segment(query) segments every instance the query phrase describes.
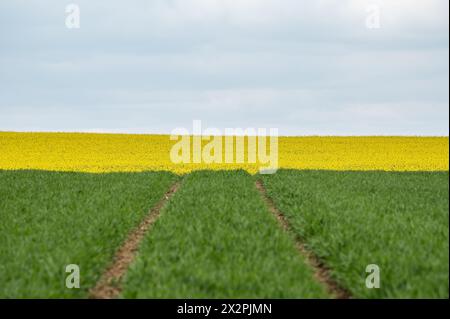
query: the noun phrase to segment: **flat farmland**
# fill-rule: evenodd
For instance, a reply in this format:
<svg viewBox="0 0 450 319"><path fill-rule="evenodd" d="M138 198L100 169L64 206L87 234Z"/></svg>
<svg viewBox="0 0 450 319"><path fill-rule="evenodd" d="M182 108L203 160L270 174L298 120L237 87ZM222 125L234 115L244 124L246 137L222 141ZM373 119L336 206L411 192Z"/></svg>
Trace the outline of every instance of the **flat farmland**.
<svg viewBox="0 0 450 319"><path fill-rule="evenodd" d="M2 297L77 298L89 297L89 292L114 260L114 255L130 233L174 183L181 180L179 189L161 210L159 217L143 238L134 260L127 266L118 298L332 298L328 284L317 277L318 270L295 245L301 240L307 250L319 259L333 281L353 298L448 298L448 173L329 172L282 170L271 176L250 175L243 171L195 172L181 177L168 173L125 173L97 174L42 172L38 171L0 172L1 219L0 277ZM255 180L261 180L270 198L286 219L292 231L286 231L272 214L255 186ZM81 271L81 289L66 289L64 267L68 264L79 264ZM366 268L368 264L377 264L381 269L381 288L369 289L365 286Z"/></svg>
<svg viewBox="0 0 450 319"><path fill-rule="evenodd" d="M449 252L449 193L448 172L437 173L383 172L331 172L283 170L272 176L263 176L263 181L269 195L288 220L297 235L307 243L308 248L316 254L331 269L333 277L342 285L348 288L353 296L361 298L448 298ZM377 264L380 269L380 289L367 289L365 285L366 265Z"/></svg>
<svg viewBox="0 0 450 319"><path fill-rule="evenodd" d="M312 271L295 249L292 238L280 228L276 220L269 212L255 187L253 177L244 171L234 172L196 172L186 176L179 191L171 200L152 230L142 243L139 256L127 275L123 296L129 298L314 298L327 297L325 290L313 277Z"/></svg>
<svg viewBox="0 0 450 319"><path fill-rule="evenodd" d="M53 298L68 297L77 298L86 297L90 287L94 285L106 266L110 263L115 251L125 239L129 231L138 225L148 211L163 195L177 177L169 173L124 173L96 174L29 171L12 172L0 170L0 298ZM67 289L65 285L66 275L65 266L76 263L80 268L80 289Z"/></svg>
<svg viewBox="0 0 450 319"><path fill-rule="evenodd" d="M449 283L449 207L448 138L392 137L280 137L280 169L273 175L258 175L259 163L209 164L171 163L167 155L173 143L164 135L0 133L0 298L448 298ZM80 288L67 287L67 265L77 265L80 270ZM379 269L377 287L368 286L369 266Z"/></svg>
<svg viewBox="0 0 450 319"><path fill-rule="evenodd" d="M241 163L172 163L170 156L171 149L177 142L170 139L170 135L97 134L83 133L30 133L0 132L0 169L11 170L31 169L36 170L85 172L96 173L143 171L168 171L178 174L185 174L197 170L232 170L243 169L252 174L258 173L262 164L258 160L254 163L245 162ZM313 136L311 137L279 137L279 149L278 156L280 168L304 170L383 171L449 171L449 137L401 137L393 136L357 137ZM224 141L222 155L226 153Z"/></svg>

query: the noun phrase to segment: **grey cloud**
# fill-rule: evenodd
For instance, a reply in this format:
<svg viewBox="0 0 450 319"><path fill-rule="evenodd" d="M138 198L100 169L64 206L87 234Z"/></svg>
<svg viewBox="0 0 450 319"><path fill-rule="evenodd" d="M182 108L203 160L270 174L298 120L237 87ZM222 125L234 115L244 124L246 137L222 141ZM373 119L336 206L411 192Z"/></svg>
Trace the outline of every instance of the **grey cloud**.
<svg viewBox="0 0 450 319"><path fill-rule="evenodd" d="M200 119L215 127L254 127L277 126L282 134L411 134L448 135L448 98L448 2L443 0L421 1L366 1L223 0L137 1L73 1L81 6L81 30L69 30L64 27L64 1L20 1L5 0L0 5L0 35L2 43L0 50L0 130L93 130L143 132L170 132L174 127L190 125L193 119ZM382 29L368 30L364 26L366 4L378 2L382 10Z"/></svg>

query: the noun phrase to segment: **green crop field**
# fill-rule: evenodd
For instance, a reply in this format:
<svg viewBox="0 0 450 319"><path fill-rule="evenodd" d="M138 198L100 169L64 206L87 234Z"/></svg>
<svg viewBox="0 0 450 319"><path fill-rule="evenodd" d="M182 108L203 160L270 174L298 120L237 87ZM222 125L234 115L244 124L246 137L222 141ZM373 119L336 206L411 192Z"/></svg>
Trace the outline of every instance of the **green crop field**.
<svg viewBox="0 0 450 319"><path fill-rule="evenodd" d="M162 197L166 190L178 177L168 173L116 173L106 174L58 173L31 171L12 172L0 171L0 298L27 298L84 297L90 287L94 285L104 269L111 260L115 251L125 238L128 232L137 225L150 208ZM65 285L65 266L69 264L76 264L80 266L81 289L67 289Z"/></svg>
<svg viewBox="0 0 450 319"><path fill-rule="evenodd" d="M288 298L326 297L325 292L313 278L312 273L294 247L292 240L279 226L276 220L269 212L255 187L253 177L244 171L235 172L196 172L186 177L181 188L167 207L143 244L137 261L131 268L126 281L124 296L134 298Z"/></svg>
<svg viewBox="0 0 450 319"><path fill-rule="evenodd" d="M448 298L449 260L448 172L349 172L280 170L274 175L251 175L244 171L200 171L181 176L160 172L91 174L36 171L0 171L0 298L86 298L110 265L115 263L115 255L133 231L160 201L164 200L154 222L144 234L135 255L127 266L123 277L116 284L119 288L116 298L334 298L326 284L317 277L317 269L297 247L298 240L320 260L332 280L354 298ZM81 289L68 289L65 285L67 264L80 265ZM254 184L261 179L268 195L287 222L290 230L284 229ZM380 269L380 289L368 289L365 284L368 264L377 264ZM171 198L163 196L177 181L180 186Z"/></svg>
<svg viewBox="0 0 450 319"><path fill-rule="evenodd" d="M297 171L283 170L272 176L264 176L263 180L269 195L281 211L285 214L296 233L306 241L310 249L323 259L326 265L332 269L332 275L356 297L369 298L448 298L449 288L449 195L448 173L372 172L349 172ZM365 267L370 264L377 264L381 272L380 289L367 289L365 285Z"/></svg>

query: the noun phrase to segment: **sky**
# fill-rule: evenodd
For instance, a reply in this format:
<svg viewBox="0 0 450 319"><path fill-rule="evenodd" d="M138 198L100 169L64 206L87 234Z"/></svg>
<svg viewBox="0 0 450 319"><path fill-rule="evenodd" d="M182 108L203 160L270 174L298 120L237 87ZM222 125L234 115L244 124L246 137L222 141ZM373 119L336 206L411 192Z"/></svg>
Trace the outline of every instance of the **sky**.
<svg viewBox="0 0 450 319"><path fill-rule="evenodd" d="M1 0L0 5L0 131L42 131L156 133L169 133L179 127L192 131L193 120L201 120L203 128L278 128L280 135L430 135L449 136L449 0L194 0L80 0L76 1L46 0ZM79 28L67 28L66 21L73 12L65 13L68 4L76 4L79 9Z"/></svg>

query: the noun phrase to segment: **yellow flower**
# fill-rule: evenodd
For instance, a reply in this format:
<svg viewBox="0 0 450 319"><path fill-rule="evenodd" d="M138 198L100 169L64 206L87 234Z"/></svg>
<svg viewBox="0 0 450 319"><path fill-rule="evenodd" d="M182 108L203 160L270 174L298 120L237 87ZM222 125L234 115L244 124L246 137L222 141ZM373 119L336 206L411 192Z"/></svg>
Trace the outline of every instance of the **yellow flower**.
<svg viewBox="0 0 450 319"><path fill-rule="evenodd" d="M244 169L251 173L259 172L262 163L225 163L201 164L188 163L174 164L170 158L170 150L177 141L171 141L168 135L89 134L81 133L20 133L2 132L0 136L0 170L34 169L55 171L104 172L163 170L181 174L200 169ZM449 137L279 137L279 167L297 169L343 170L426 171L449 171Z"/></svg>

